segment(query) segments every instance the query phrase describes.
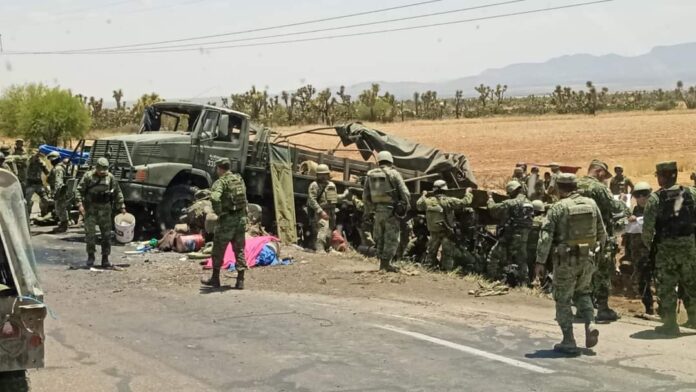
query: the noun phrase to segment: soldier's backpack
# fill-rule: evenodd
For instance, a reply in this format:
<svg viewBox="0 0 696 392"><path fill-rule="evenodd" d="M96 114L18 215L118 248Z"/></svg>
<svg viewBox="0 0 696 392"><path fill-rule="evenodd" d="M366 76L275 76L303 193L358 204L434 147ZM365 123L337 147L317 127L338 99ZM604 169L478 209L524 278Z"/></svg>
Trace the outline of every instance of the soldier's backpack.
<svg viewBox="0 0 696 392"><path fill-rule="evenodd" d="M371 202L379 204L389 204L395 202L392 195L393 191L388 175L385 170L379 169L374 169L368 172L368 179L370 188Z"/></svg>
<svg viewBox="0 0 696 392"><path fill-rule="evenodd" d="M596 228L596 220L600 218L596 214L596 210L593 205L574 200L573 203L568 204L568 216L566 226L565 243L572 246L577 245L592 245L596 240L597 233Z"/></svg>
<svg viewBox="0 0 696 392"><path fill-rule="evenodd" d="M657 192L660 201L658 215L656 221L656 235L660 238L672 238L693 236L696 224L696 220L694 216L696 212L694 197L681 186L677 189L671 190L661 190Z"/></svg>
<svg viewBox="0 0 696 392"><path fill-rule="evenodd" d="M534 213L533 206L529 201L525 201L516 203L511 209L509 217L506 226L516 229L528 229L532 228L533 224Z"/></svg>
<svg viewBox="0 0 696 392"><path fill-rule="evenodd" d="M229 192L224 192L224 197L225 197L223 205L229 212L246 211L247 206L246 189L243 179L237 174L231 174L231 178L229 184L230 189Z"/></svg>

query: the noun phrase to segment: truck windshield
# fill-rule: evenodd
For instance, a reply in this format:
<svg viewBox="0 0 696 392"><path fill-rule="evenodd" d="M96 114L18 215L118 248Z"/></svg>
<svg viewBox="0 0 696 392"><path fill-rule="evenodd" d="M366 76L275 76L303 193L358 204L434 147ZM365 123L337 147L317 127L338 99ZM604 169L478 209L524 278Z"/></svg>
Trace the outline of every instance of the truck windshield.
<svg viewBox="0 0 696 392"><path fill-rule="evenodd" d="M144 112L141 124L141 132L179 132L188 133L192 132L193 126L200 112L185 112L163 111L150 107Z"/></svg>

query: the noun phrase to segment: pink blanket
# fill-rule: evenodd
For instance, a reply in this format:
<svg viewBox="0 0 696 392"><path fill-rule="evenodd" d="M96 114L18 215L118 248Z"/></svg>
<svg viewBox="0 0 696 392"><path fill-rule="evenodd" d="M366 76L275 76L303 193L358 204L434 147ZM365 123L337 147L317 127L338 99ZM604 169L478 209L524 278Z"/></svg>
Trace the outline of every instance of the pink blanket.
<svg viewBox="0 0 696 392"><path fill-rule="evenodd" d="M248 267L251 268L255 266L259 255L265 245L271 241L279 241L278 238L271 236L261 236L257 237L247 238L245 242L245 259ZM236 259L231 242L227 247L224 257L222 269L227 269L230 265L235 263ZM204 269L212 269L212 258L208 258L204 267Z"/></svg>

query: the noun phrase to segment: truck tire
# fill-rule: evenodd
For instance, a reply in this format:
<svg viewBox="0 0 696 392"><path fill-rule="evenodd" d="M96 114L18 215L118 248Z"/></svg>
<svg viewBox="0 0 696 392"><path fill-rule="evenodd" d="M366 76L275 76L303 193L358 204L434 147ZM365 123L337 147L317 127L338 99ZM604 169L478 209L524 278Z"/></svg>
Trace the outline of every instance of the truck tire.
<svg viewBox="0 0 696 392"><path fill-rule="evenodd" d="M166 191L161 202L157 208L157 213L158 223L168 229L173 228L183 214L183 210L191 205L194 200L194 194L199 188L185 184L180 184L171 187Z"/></svg>
<svg viewBox="0 0 696 392"><path fill-rule="evenodd" d="M0 391L27 392L30 390L29 381L25 370L18 371L0 372Z"/></svg>

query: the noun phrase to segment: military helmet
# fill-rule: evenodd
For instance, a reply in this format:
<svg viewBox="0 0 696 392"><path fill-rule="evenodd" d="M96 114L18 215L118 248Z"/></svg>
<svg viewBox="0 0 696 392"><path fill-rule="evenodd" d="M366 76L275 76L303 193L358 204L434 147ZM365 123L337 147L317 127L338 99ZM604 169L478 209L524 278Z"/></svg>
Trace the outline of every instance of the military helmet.
<svg viewBox="0 0 696 392"><path fill-rule="evenodd" d="M436 180L433 184L433 190L447 190L448 188L447 183L443 180Z"/></svg>
<svg viewBox="0 0 696 392"><path fill-rule="evenodd" d="M624 169L622 165L618 164L614 166L614 170L616 171L618 170L623 171Z"/></svg>
<svg viewBox="0 0 696 392"><path fill-rule="evenodd" d="M641 182L636 183L632 191L632 193L634 193L642 191L652 191L652 189L649 183L643 181Z"/></svg>
<svg viewBox="0 0 696 392"><path fill-rule="evenodd" d="M569 173L561 173L563 174L559 174L556 180L557 183L562 184L576 184L577 182L577 178L575 174Z"/></svg>
<svg viewBox="0 0 696 392"><path fill-rule="evenodd" d="M678 169L677 162L675 161L663 161L665 162L660 162L656 164L656 171L659 172L676 172Z"/></svg>
<svg viewBox="0 0 696 392"><path fill-rule="evenodd" d="M508 195L511 194L522 186L518 181L511 181L507 183L505 188Z"/></svg>
<svg viewBox="0 0 696 392"><path fill-rule="evenodd" d="M519 167L515 167L514 172L516 174L523 174L524 172L523 168L518 166Z"/></svg>
<svg viewBox="0 0 696 392"><path fill-rule="evenodd" d="M215 162L216 167L225 170L230 170L231 166L231 163L229 159L227 158L221 158L216 161Z"/></svg>
<svg viewBox="0 0 696 392"><path fill-rule="evenodd" d="M7 145L4 145L0 146L0 152L1 152L6 155L10 155L11 147Z"/></svg>
<svg viewBox="0 0 696 392"><path fill-rule="evenodd" d="M327 164L319 164L316 168L316 173L317 175L322 174L330 174L330 170Z"/></svg>
<svg viewBox="0 0 696 392"><path fill-rule="evenodd" d="M533 203L532 204L534 211L542 212L545 210L545 206L542 200L535 200L531 202Z"/></svg>
<svg viewBox="0 0 696 392"><path fill-rule="evenodd" d="M47 156L47 158L51 161L55 160L56 159L60 158L60 153L59 153L56 151L51 151Z"/></svg>
<svg viewBox="0 0 696 392"><path fill-rule="evenodd" d="M96 165L97 169L108 169L109 167L109 162L107 158L103 157L102 157L98 159Z"/></svg>
<svg viewBox="0 0 696 392"><path fill-rule="evenodd" d="M377 155L377 161L381 163L382 162L386 162L393 163L393 158L392 154L388 151L380 151Z"/></svg>

